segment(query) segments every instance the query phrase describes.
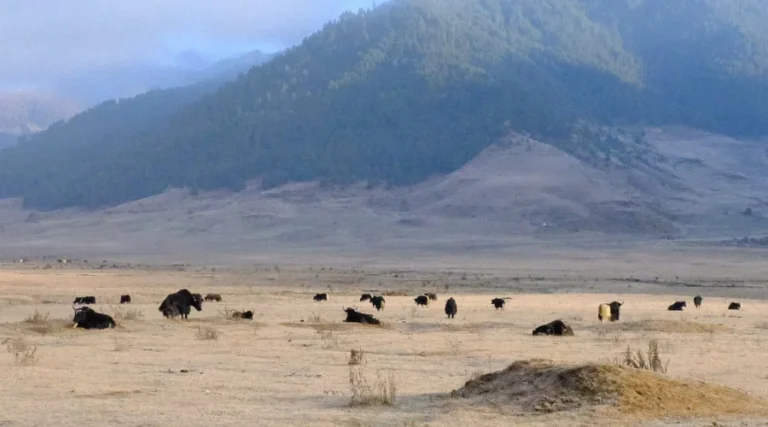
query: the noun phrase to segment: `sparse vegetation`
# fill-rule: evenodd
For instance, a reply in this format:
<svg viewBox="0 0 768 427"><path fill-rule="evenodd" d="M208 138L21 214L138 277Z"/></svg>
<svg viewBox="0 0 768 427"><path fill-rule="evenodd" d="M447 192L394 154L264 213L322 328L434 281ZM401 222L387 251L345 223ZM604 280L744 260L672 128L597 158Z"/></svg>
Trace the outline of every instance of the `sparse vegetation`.
<svg viewBox="0 0 768 427"><path fill-rule="evenodd" d="M662 361L661 356L661 350L657 340L651 340L648 344L648 348L647 352L643 352L641 349L633 349L628 345L623 357L623 359L619 361L621 365L637 369L641 369L666 374L668 370L669 363L669 359L665 362Z"/></svg>
<svg viewBox="0 0 768 427"><path fill-rule="evenodd" d="M393 371L389 370L385 373L381 371L377 371L376 378L372 383L366 378L363 366L357 366L349 365L349 379L351 392L350 405L355 406L383 405L390 406L395 405L397 394L397 389Z"/></svg>
<svg viewBox="0 0 768 427"><path fill-rule="evenodd" d="M358 350L352 349L348 358L348 365L353 366L360 365L365 362L365 352L362 350Z"/></svg>
<svg viewBox="0 0 768 427"><path fill-rule="evenodd" d="M39 360L39 356L37 354L37 346L32 345L23 337L7 338L2 343L6 345L7 352L14 356L14 360L17 365L24 366L29 366L34 364Z"/></svg>
<svg viewBox="0 0 768 427"><path fill-rule="evenodd" d="M197 329L196 336L198 340L218 340L220 334L218 330L210 327L198 327Z"/></svg>
<svg viewBox="0 0 768 427"><path fill-rule="evenodd" d="M338 348L339 344L337 337L332 330L325 330L317 331L320 336L322 343L322 348L328 350Z"/></svg>
<svg viewBox="0 0 768 427"><path fill-rule="evenodd" d="M36 325L43 325L48 323L50 317L49 313L42 313L37 310L35 310L32 314L28 315L24 320L25 323Z"/></svg>
<svg viewBox="0 0 768 427"><path fill-rule="evenodd" d="M112 316L114 320L119 321L132 321L141 319L145 315L140 310L136 309L125 309L118 307L114 309Z"/></svg>
<svg viewBox="0 0 768 427"><path fill-rule="evenodd" d="M462 350L463 345L462 341L454 337L450 337L445 340L447 351L451 354L455 356L460 354Z"/></svg>
<svg viewBox="0 0 768 427"><path fill-rule="evenodd" d="M114 345L113 350L116 352L124 352L130 349L130 344L125 340L115 335L114 340Z"/></svg>
<svg viewBox="0 0 768 427"><path fill-rule="evenodd" d="M760 322L755 325L755 326L757 329L764 330L768 330L768 322Z"/></svg>

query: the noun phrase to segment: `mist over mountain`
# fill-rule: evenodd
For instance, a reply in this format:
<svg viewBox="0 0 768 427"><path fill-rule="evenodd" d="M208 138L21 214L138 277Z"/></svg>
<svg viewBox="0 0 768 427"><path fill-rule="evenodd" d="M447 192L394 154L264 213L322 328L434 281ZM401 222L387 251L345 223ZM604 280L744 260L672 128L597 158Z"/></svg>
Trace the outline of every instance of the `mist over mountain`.
<svg viewBox="0 0 768 427"><path fill-rule="evenodd" d="M768 5L759 0L689 0L674 2L631 0L395 0L370 11L345 14L299 44L208 95L163 107L148 98L135 98L128 111L118 105L102 105L44 133L17 148L0 151L0 197L22 197L27 207L49 209L71 206L94 207L117 204L161 193L170 187L242 190L248 180L257 179L267 188L291 182L316 180L324 184L414 185L455 171L511 133L528 135L594 168L620 167L629 170L666 170L664 154L647 141L643 128L655 126L684 126L738 138L759 138L768 132ZM109 111L118 123L123 115L143 116L129 130L98 115Z"/></svg>

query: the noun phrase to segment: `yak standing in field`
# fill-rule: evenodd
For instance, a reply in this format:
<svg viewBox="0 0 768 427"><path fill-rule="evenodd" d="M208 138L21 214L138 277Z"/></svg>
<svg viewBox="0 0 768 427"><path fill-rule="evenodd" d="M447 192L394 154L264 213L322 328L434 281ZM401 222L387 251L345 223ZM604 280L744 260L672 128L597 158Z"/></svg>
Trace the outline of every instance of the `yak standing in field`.
<svg viewBox="0 0 768 427"><path fill-rule="evenodd" d="M700 308L703 298L699 295L698 295L693 298L693 301L696 309Z"/></svg>
<svg viewBox="0 0 768 427"><path fill-rule="evenodd" d="M687 305L686 301L677 301L668 307L668 311L683 311L684 309Z"/></svg>
<svg viewBox="0 0 768 427"><path fill-rule="evenodd" d="M252 320L253 318L254 312L250 310L248 311L241 312L239 311L235 311L232 313L232 317L238 319Z"/></svg>
<svg viewBox="0 0 768 427"><path fill-rule="evenodd" d="M328 301L329 297L328 293L318 293L320 294L316 294L313 298L313 300L317 302L322 301Z"/></svg>
<svg viewBox="0 0 768 427"><path fill-rule="evenodd" d="M368 293L363 293L365 294L362 294L359 301L368 301L371 299L372 295Z"/></svg>
<svg viewBox="0 0 768 427"><path fill-rule="evenodd" d="M426 294L423 294L427 296L429 300L433 301L437 301L437 295L434 293L424 293Z"/></svg>
<svg viewBox="0 0 768 427"><path fill-rule="evenodd" d="M505 304L505 299L503 298L493 298L491 302L494 306L496 310L503 309Z"/></svg>
<svg viewBox="0 0 768 427"><path fill-rule="evenodd" d="M426 306L429 304L429 300L427 296L425 295L421 295L417 297L413 300L416 302L417 306Z"/></svg>
<svg viewBox="0 0 768 427"><path fill-rule="evenodd" d="M741 304L737 302L731 302L728 307L728 310L740 310L741 308Z"/></svg>
<svg viewBox="0 0 768 427"><path fill-rule="evenodd" d="M88 307L84 307L76 308L73 306L75 312L73 320L73 328L94 329L101 329L114 328L116 324L112 317L103 313L99 313Z"/></svg>
<svg viewBox="0 0 768 427"><path fill-rule="evenodd" d="M158 310L162 312L165 317L172 318L180 315L183 319L187 319L192 307L193 307L198 311L202 311L203 298L201 294L194 294L186 289L182 289L173 294L169 294L161 304Z"/></svg>
<svg viewBox="0 0 768 427"><path fill-rule="evenodd" d="M453 297L451 297L446 301L445 308L445 312L448 318L454 318L458 311L457 304Z"/></svg>
<svg viewBox="0 0 768 427"><path fill-rule="evenodd" d="M574 335L572 328L561 320L558 319L544 325L542 325L534 329L532 333L533 336L539 335L570 336Z"/></svg>
<svg viewBox="0 0 768 427"><path fill-rule="evenodd" d="M222 300L222 298L220 294L216 294L210 293L206 295L204 299L207 302L221 302Z"/></svg>
<svg viewBox="0 0 768 427"><path fill-rule="evenodd" d="M132 302L131 297L131 296L127 294L125 295L121 295L120 300L120 304L129 304Z"/></svg>
<svg viewBox="0 0 768 427"><path fill-rule="evenodd" d="M365 324L379 325L382 323L372 315L359 312L356 308L345 308L344 311L347 315L347 316L344 322L349 322Z"/></svg>
<svg viewBox="0 0 768 427"><path fill-rule="evenodd" d="M96 298L93 296L87 296L83 297L76 297L73 303L74 304L86 304L84 305L92 304L96 304Z"/></svg>
<svg viewBox="0 0 768 427"><path fill-rule="evenodd" d="M385 300L383 296L374 296L370 298L370 300L371 304L379 311L383 310L385 306Z"/></svg>
<svg viewBox="0 0 768 427"><path fill-rule="evenodd" d="M614 322L620 320L620 308L623 304L623 302L614 301L606 304L600 304L598 310L598 318L601 322L607 320Z"/></svg>

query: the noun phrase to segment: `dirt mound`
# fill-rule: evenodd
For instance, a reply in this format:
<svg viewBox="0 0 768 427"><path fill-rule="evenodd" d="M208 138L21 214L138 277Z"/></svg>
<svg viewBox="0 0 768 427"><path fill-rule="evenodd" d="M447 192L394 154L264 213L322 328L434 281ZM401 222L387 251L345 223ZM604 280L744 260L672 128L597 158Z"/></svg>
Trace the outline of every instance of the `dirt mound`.
<svg viewBox="0 0 768 427"><path fill-rule="evenodd" d="M610 365L591 365L568 366L544 360L517 361L504 370L487 374L469 381L461 388L452 392L452 397L473 398L481 397L481 401L504 399L527 410L550 412L576 409L591 406L601 406L608 410L641 417L679 417L694 418L729 415L768 415L768 401L763 400L723 386L704 383L689 383L669 379L651 372Z"/></svg>
<svg viewBox="0 0 768 427"><path fill-rule="evenodd" d="M708 324L685 321L669 320L644 320L632 322L620 323L615 323L608 326L608 329L615 331L638 332L643 331L672 333L703 333L726 332L731 331L731 328L720 324Z"/></svg>

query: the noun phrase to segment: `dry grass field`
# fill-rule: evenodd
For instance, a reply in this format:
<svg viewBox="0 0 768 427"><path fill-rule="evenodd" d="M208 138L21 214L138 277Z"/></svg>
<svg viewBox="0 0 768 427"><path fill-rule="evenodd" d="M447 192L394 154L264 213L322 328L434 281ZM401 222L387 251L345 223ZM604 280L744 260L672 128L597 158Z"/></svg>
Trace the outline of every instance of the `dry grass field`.
<svg viewBox="0 0 768 427"><path fill-rule="evenodd" d="M766 425L768 418L768 303L760 296L766 284L710 291L708 279L699 274L697 279L668 277L650 283L589 276L588 268L571 277L558 270L520 277L489 269L478 271L332 268L304 266L214 269L200 267L91 269L72 266L42 270L39 264L5 265L0 271L0 414L0 426L70 425L191 426L446 426L713 425ZM182 288L201 293L215 292L224 296L221 303L205 303L202 312L193 311L188 321L164 319L156 308L165 295ZM95 310L112 315L119 325L114 330L88 331L71 329L72 301L75 295L96 295ZM666 374L618 368L628 348L645 351L651 342L657 345ZM532 337L532 328L558 318L573 325L575 337ZM355 306L382 319L382 327L342 323L346 306ZM620 322L601 325L596 318L598 303L624 300ZM381 313L358 299L363 290L384 294L387 306ZM437 292L439 301L418 309L412 298L424 292ZM451 295L460 305L456 319L446 319L442 304ZM228 319L228 311L252 309L256 313L253 321ZM665 307L678 299L689 301L685 312L668 312ZM504 310L493 310L492 297L511 297ZM704 296L703 308L696 310L690 299L698 292ZM313 302L315 292L330 292L330 302ZM132 294L133 305L117 305L122 293ZM481 376L527 360L510 371L487 377ZM741 301L742 311L726 311L728 301Z"/></svg>

